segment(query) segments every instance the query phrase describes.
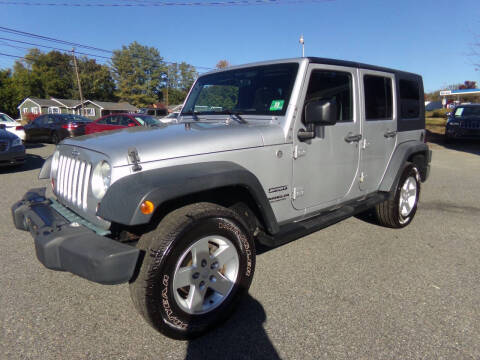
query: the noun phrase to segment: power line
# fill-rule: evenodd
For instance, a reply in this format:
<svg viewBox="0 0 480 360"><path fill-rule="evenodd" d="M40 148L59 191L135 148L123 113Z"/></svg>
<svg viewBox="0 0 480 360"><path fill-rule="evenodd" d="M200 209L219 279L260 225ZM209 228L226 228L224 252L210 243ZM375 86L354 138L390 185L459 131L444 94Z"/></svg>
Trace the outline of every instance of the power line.
<svg viewBox="0 0 480 360"><path fill-rule="evenodd" d="M44 45L27 42L23 41L0 37L0 40L4 40L34 46L42 47L46 48L70 53L72 51L60 48ZM110 58L105 56L99 55L95 55L93 54L76 51L77 54L79 54L92 57L105 59L109 60ZM9 45L9 46L26 49L30 49L30 48L14 46L15 45Z"/></svg>
<svg viewBox="0 0 480 360"><path fill-rule="evenodd" d="M39 39L43 41L46 41L58 43L74 47L78 47L106 53L114 54L114 51L77 43L72 42L55 38L53 38L37 34L27 32L10 28L0 26L0 31L16 35L33 38ZM198 69L211 70L213 69L209 67L191 65ZM178 62L174 62L163 60L166 64L179 64ZM94 55L90 54L90 56L100 57L107 58L99 55ZM147 58L136 56L136 58L148 60Z"/></svg>
<svg viewBox="0 0 480 360"><path fill-rule="evenodd" d="M75 47L79 47L96 51L110 53L111 51L94 47L92 46L80 44L68 41L57 39L36 34L22 31L5 27L0 26L0 31L27 37L40 39L46 41L58 43Z"/></svg>
<svg viewBox="0 0 480 360"><path fill-rule="evenodd" d="M25 60L25 58L20 56L13 55L0 52L0 55L3 56L14 58L22 59Z"/></svg>
<svg viewBox="0 0 480 360"><path fill-rule="evenodd" d="M287 0L283 1L277 0L241 0L219 1L197 2L160 2L154 1L146 2L134 2L134 0L128 0L131 2L119 3L108 3L96 2L92 3L84 2L71 3L61 2L54 2L46 3L26 1L0 1L0 5L31 6L60 7L161 7L178 6L182 7L191 6L197 7L204 6L226 7L231 6L280 5L311 3L319 3L335 1L336 0Z"/></svg>

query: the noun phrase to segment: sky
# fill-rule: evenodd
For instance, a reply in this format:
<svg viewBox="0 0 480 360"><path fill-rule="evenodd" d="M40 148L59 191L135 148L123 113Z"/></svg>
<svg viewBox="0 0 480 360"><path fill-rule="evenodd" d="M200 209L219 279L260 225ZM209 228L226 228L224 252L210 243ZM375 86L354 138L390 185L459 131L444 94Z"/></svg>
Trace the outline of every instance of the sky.
<svg viewBox="0 0 480 360"><path fill-rule="evenodd" d="M475 42L480 43L480 0L436 1L411 0L393 1L353 0L299 0L277 0L270 4L234 6L186 6L128 7L80 7L5 5L13 0L0 1L0 26L111 50L115 50L134 41L157 48L166 61L183 62L213 69L219 60L224 59L235 65L265 60L301 57L300 34L305 38L305 55L356 61L417 73L423 76L425 91L429 92L468 80L477 81L480 88L480 70L473 64L480 63L480 55L472 56ZM159 0L22 0L29 3L124 4L159 2ZM23 56L28 50L11 47L27 45L0 40L0 53ZM0 31L0 37L36 43L46 43ZM0 69L12 66L14 59L0 55ZM215 0L189 0L200 2L210 2ZM185 0L164 0L172 3ZM70 49L65 45L54 45L50 45ZM480 54L480 44L477 49Z"/></svg>

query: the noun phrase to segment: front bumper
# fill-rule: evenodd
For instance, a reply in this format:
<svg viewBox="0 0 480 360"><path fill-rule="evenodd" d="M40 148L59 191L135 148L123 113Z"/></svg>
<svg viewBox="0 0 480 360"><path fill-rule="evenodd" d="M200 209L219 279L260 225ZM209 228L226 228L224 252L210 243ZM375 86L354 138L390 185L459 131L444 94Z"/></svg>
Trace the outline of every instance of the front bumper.
<svg viewBox="0 0 480 360"><path fill-rule="evenodd" d="M472 139L480 139L480 129L473 129L465 128L458 126L449 126L447 125L445 133L446 136L453 139L453 138Z"/></svg>
<svg viewBox="0 0 480 360"><path fill-rule="evenodd" d="M26 155L25 148L22 146L17 146L4 153L0 153L0 166L11 166L23 164L25 161Z"/></svg>
<svg viewBox="0 0 480 360"><path fill-rule="evenodd" d="M128 282L134 274L139 256L139 249L121 243L97 234L88 228L76 222L69 221L52 208L52 201L45 197L45 188L29 190L20 201L14 204L11 209L14 224L17 229L29 231L34 239L37 257L42 264L51 270L67 271L94 282L105 284L117 284Z"/></svg>

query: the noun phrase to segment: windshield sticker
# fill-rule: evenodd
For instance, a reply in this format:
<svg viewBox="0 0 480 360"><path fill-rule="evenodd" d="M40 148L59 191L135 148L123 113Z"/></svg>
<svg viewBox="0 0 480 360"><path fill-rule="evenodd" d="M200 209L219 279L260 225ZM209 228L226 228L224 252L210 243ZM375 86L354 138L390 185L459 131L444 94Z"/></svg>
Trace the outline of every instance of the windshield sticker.
<svg viewBox="0 0 480 360"><path fill-rule="evenodd" d="M281 111L283 108L284 104L284 100L273 100L270 107L270 111Z"/></svg>
<svg viewBox="0 0 480 360"><path fill-rule="evenodd" d="M463 113L464 109L465 108L457 108L455 112L455 117L461 117Z"/></svg>

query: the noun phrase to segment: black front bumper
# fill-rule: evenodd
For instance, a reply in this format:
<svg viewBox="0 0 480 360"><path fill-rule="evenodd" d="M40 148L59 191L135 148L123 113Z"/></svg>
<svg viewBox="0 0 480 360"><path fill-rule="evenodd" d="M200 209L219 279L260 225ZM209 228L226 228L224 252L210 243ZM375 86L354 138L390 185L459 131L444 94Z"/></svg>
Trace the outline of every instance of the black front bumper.
<svg viewBox="0 0 480 360"><path fill-rule="evenodd" d="M480 139L480 129L473 129L465 128L458 126L449 126L447 125L445 133L446 136L452 139L456 138L459 139Z"/></svg>
<svg viewBox="0 0 480 360"><path fill-rule="evenodd" d="M21 200L11 207L14 225L17 229L29 231L34 239L37 257L42 264L51 270L67 271L92 281L103 284L117 284L128 282L132 277L135 271L140 252L137 248L129 246L97 234L86 227L77 223L71 223L51 207L51 201L45 197L45 188L29 190Z"/></svg>

